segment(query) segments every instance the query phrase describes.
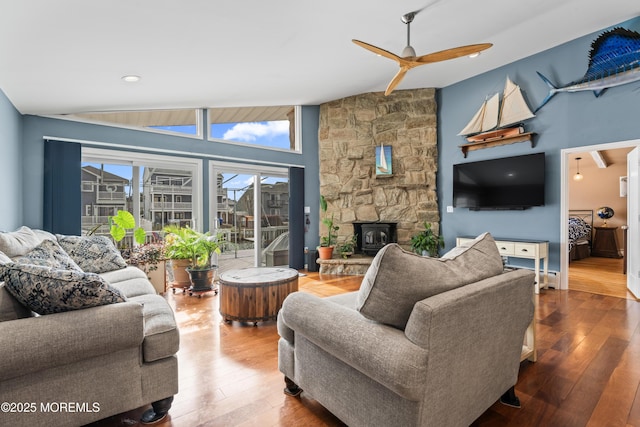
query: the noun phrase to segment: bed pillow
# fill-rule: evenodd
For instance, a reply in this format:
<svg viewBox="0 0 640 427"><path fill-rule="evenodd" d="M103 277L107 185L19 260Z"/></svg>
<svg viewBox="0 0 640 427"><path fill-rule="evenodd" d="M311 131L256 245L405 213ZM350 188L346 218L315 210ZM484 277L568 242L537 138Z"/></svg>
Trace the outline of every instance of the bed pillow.
<svg viewBox="0 0 640 427"><path fill-rule="evenodd" d="M62 249L58 243L50 240L45 240L25 255L13 258L13 262L20 264L29 264L42 266L46 266L58 269L67 269L79 271L83 271L80 268L66 252Z"/></svg>
<svg viewBox="0 0 640 427"><path fill-rule="evenodd" d="M89 272L98 274L120 269L125 268L127 265L120 252L115 246L110 239L105 236L71 236L57 235L58 242L61 246L84 272Z"/></svg>
<svg viewBox="0 0 640 427"><path fill-rule="evenodd" d="M1 251L0 252L0 264L4 264L7 263L12 262L11 258L10 258L5 254Z"/></svg>
<svg viewBox="0 0 640 427"><path fill-rule="evenodd" d="M70 270L62 270L49 267L26 264L9 263L0 266L0 280L4 280L6 288L18 301L32 311L42 315L81 309L127 301L124 296L97 274Z"/></svg>
<svg viewBox="0 0 640 427"><path fill-rule="evenodd" d="M493 238L488 232L463 247L456 247L441 258L423 257L404 250L397 244L389 244L383 247L374 258L364 277L358 293L356 308L361 314L369 319L403 329L406 324L416 302L434 295L466 285L502 273L503 269L502 259Z"/></svg>

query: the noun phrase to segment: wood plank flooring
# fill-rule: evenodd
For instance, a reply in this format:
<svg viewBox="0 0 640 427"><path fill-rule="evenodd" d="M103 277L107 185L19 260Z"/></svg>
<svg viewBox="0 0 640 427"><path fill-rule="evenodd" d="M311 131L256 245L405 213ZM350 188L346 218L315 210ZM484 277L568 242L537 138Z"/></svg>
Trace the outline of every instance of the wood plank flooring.
<svg viewBox="0 0 640 427"><path fill-rule="evenodd" d="M627 277L623 272L623 258L618 259L599 257L588 257L580 260L572 261L569 265L569 289L594 293L628 299L637 300L627 289Z"/></svg>
<svg viewBox="0 0 640 427"><path fill-rule="evenodd" d="M513 426L617 426L640 427L640 305L637 301L571 290L563 291L541 290L538 297L536 313L537 327L538 362L522 362L516 391L522 403L522 409L515 409L496 403L474 423L474 427ZM341 422L315 401L303 393L299 399L283 395L283 379L277 368L277 333L275 322L260 323L256 328L249 324L224 323L218 312L218 297L210 293L198 298L178 293L165 296L176 312L181 334L179 361L180 391L167 418L156 425L164 427L233 426L344 426ZM333 276L310 273L300 279L300 290L322 296L334 295L358 289L362 277ZM144 407L92 424L93 427L135 426Z"/></svg>

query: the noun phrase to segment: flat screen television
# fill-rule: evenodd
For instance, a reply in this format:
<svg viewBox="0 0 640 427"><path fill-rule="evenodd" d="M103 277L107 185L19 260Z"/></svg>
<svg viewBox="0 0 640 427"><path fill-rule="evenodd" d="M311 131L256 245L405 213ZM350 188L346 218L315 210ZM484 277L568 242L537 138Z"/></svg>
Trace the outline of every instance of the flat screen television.
<svg viewBox="0 0 640 427"><path fill-rule="evenodd" d="M531 207L544 205L545 195L545 156L543 152L534 154L503 158L457 164L453 165L453 206L476 210L525 209Z"/></svg>

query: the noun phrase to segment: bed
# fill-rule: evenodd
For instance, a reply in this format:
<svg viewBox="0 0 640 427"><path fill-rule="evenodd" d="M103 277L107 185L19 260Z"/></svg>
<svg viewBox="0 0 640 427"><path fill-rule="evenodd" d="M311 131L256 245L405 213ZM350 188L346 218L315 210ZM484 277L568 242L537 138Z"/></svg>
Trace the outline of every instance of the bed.
<svg viewBox="0 0 640 427"><path fill-rule="evenodd" d="M579 260L590 256L592 243L593 217L593 210L570 210L569 213L568 227L569 233L569 261Z"/></svg>

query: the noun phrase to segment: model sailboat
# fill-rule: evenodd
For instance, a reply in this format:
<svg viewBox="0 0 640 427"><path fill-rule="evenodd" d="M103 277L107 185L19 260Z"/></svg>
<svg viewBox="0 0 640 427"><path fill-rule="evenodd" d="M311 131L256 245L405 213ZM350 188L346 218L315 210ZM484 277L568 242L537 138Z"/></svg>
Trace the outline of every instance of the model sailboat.
<svg viewBox="0 0 640 427"><path fill-rule="evenodd" d="M483 102L482 106L467 125L458 135L462 136L466 136L469 142L478 142L515 136L524 133L524 128L521 122L535 116L528 106L523 96L519 86L515 84L507 77L501 102L498 93Z"/></svg>

